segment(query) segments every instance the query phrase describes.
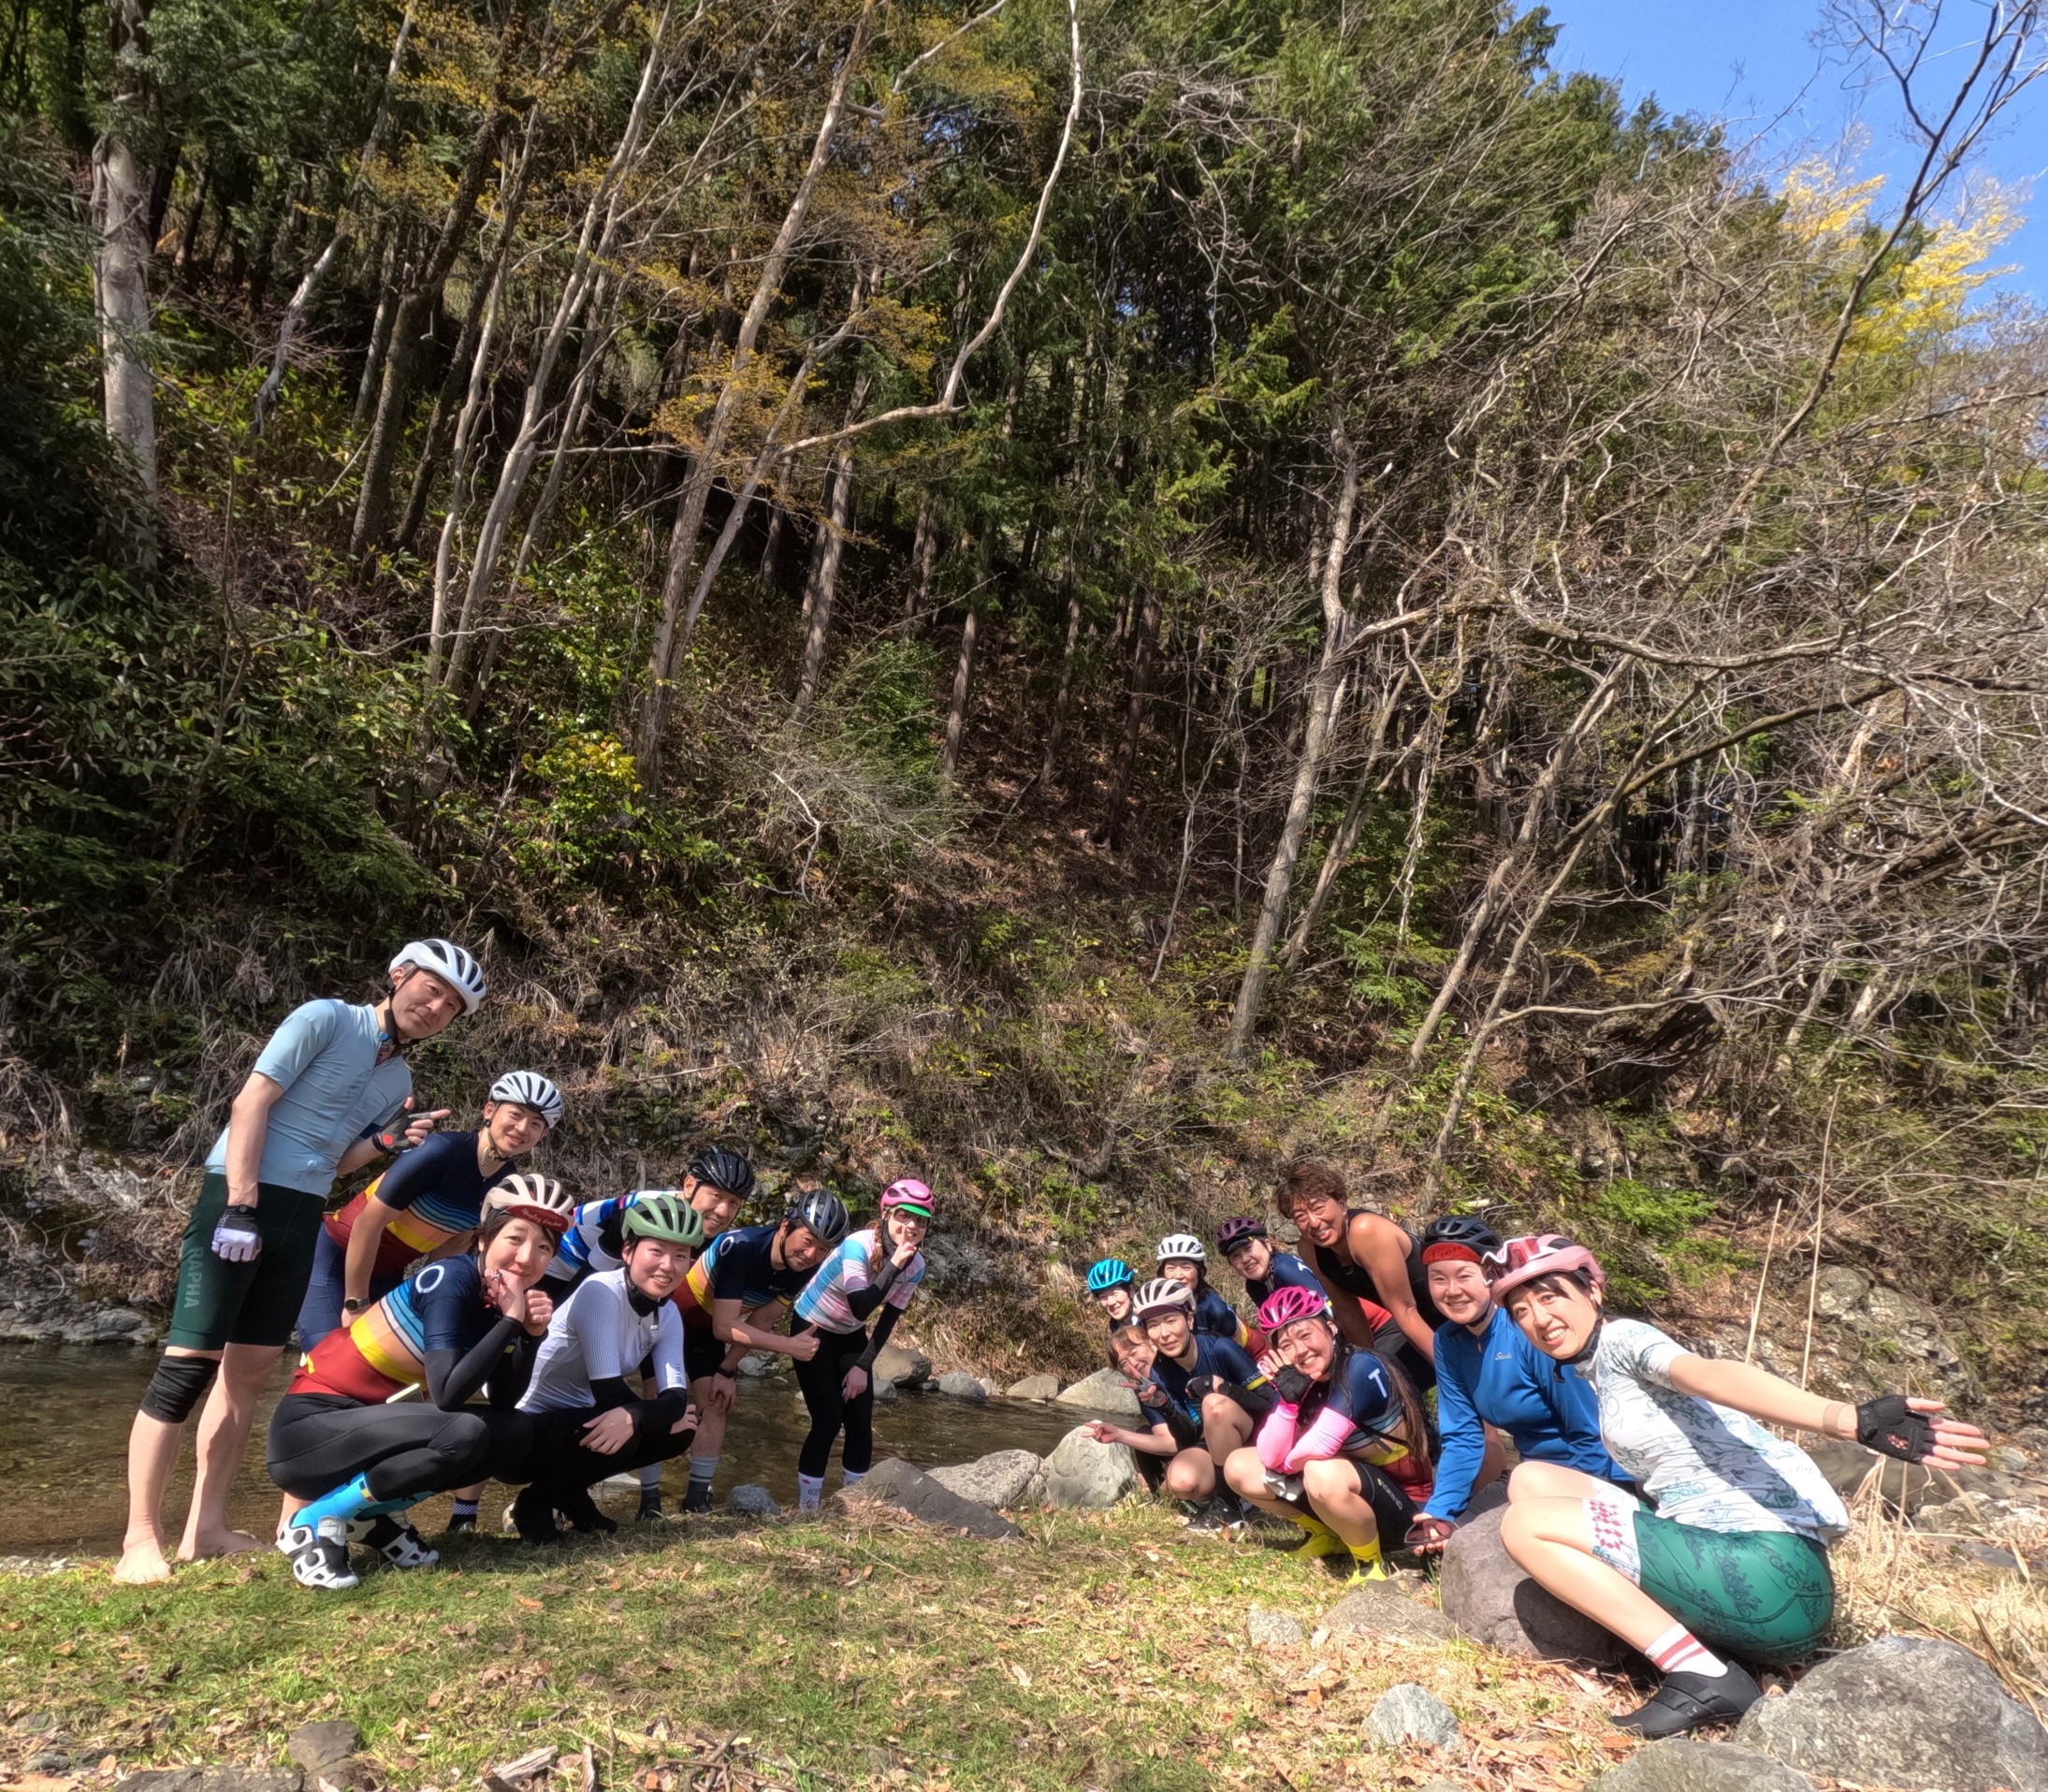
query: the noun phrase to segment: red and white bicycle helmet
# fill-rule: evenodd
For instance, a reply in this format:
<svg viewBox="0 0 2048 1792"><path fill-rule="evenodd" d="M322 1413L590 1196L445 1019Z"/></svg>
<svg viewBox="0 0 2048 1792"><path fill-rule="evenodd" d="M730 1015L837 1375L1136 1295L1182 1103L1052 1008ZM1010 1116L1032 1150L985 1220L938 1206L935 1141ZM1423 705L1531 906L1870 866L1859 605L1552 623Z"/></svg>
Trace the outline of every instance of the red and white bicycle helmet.
<svg viewBox="0 0 2048 1792"><path fill-rule="evenodd" d="M1605 1272L1592 1252L1561 1234L1549 1233L1524 1235L1509 1239L1484 1260L1491 1292L1497 1301L1513 1289L1553 1274L1576 1274L1584 1275L1595 1288L1605 1288Z"/></svg>
<svg viewBox="0 0 2048 1792"><path fill-rule="evenodd" d="M1260 1305L1256 1314L1259 1327L1270 1338L1276 1338L1285 1328L1302 1319L1327 1318L1329 1312L1328 1300L1311 1289L1292 1284L1276 1289Z"/></svg>
<svg viewBox="0 0 2048 1792"><path fill-rule="evenodd" d="M509 1176L489 1191L485 1200L485 1211L506 1211L517 1217L531 1221L558 1238L565 1234L575 1217L575 1204L555 1179L530 1173L519 1173Z"/></svg>

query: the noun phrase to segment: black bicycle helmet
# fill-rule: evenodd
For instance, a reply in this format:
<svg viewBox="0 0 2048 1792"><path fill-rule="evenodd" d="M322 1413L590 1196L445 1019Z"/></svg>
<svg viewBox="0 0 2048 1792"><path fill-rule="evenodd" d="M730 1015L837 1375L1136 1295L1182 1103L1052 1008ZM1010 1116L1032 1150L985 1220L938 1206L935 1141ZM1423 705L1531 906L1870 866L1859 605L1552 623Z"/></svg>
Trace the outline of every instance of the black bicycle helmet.
<svg viewBox="0 0 2048 1792"><path fill-rule="evenodd" d="M1216 1236L1218 1251L1227 1258L1235 1247L1249 1240L1264 1240L1270 1236L1264 1221L1253 1217L1242 1216L1226 1219L1219 1227Z"/></svg>
<svg viewBox="0 0 2048 1792"><path fill-rule="evenodd" d="M1426 1253L1432 1245L1460 1246L1471 1250L1482 1260L1500 1249L1502 1241L1497 1233L1474 1215L1444 1215L1431 1221L1421 1234L1420 1248Z"/></svg>
<svg viewBox="0 0 2048 1792"><path fill-rule="evenodd" d="M850 1215L838 1197L826 1190L817 1189L803 1193L787 1217L787 1222L801 1225L828 1248L841 1243L850 1229Z"/></svg>
<svg viewBox="0 0 2048 1792"><path fill-rule="evenodd" d="M744 1202L753 1193L756 1179L752 1165L739 1153L725 1146L712 1145L699 1152L688 1165L688 1174L701 1183L709 1185Z"/></svg>

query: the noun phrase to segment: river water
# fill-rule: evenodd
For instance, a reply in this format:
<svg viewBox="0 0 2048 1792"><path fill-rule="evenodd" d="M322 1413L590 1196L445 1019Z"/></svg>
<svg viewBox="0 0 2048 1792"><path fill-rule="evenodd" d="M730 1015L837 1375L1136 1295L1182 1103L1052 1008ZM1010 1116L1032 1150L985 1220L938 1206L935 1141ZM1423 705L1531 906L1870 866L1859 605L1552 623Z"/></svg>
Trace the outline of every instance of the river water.
<svg viewBox="0 0 2048 1792"><path fill-rule="evenodd" d="M124 1451L129 1425L156 1361L156 1352L116 1347L0 1346L0 1555L109 1554L117 1550L124 1522ZM877 1406L877 1459L899 1455L922 1467L969 1461L999 1449L1024 1448L1043 1454L1085 1416L1063 1407L994 1400L981 1406L934 1393L904 1394ZM794 1507L796 1456L808 1424L792 1377L785 1375L742 1380L716 1484L717 1498L742 1481L764 1484L785 1507ZM283 1362L262 1407L254 1438L231 1507L236 1523L264 1538L275 1528L280 1496L262 1472L262 1439L270 1410L290 1377ZM181 1521L191 1479L190 1447L166 1506L171 1523ZM437 1499L419 1508L418 1526L429 1536L441 1529L446 1502ZM633 1495L601 1490L600 1500L616 1513L631 1513ZM665 1487L671 1505L679 1497L687 1469L670 1464ZM487 1499L486 1518L494 1521L508 1495L494 1487ZM837 1481L836 1454L827 1493Z"/></svg>

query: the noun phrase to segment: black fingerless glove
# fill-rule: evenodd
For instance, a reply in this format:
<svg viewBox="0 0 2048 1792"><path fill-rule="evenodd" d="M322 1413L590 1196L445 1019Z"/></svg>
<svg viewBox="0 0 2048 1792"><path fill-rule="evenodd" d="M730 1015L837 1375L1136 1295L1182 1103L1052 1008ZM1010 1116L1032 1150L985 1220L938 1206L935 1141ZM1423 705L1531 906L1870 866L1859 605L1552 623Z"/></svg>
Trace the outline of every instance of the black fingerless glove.
<svg viewBox="0 0 2048 1792"><path fill-rule="evenodd" d="M1185 1391L1187 1398L1196 1402L1203 1401L1212 1392L1216 1391L1216 1378L1212 1376L1204 1375L1190 1378L1186 1385Z"/></svg>
<svg viewBox="0 0 2048 1792"><path fill-rule="evenodd" d="M1274 1389L1280 1399L1288 1405L1298 1407L1315 1385L1306 1374L1291 1364L1283 1366L1276 1371L1272 1378Z"/></svg>
<svg viewBox="0 0 2048 1792"><path fill-rule="evenodd" d="M1911 1410L1905 1396L1894 1394L1877 1397L1856 1407L1856 1437L1864 1446L1892 1458L1913 1464L1924 1462L1936 1447L1936 1432L1927 1416Z"/></svg>

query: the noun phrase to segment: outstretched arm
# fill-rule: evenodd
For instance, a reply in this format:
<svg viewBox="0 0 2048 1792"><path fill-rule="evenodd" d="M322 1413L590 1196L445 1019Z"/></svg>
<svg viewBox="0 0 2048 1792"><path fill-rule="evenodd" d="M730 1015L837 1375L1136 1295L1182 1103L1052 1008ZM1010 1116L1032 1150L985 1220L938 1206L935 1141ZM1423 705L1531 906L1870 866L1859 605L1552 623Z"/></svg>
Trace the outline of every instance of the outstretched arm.
<svg viewBox="0 0 2048 1792"><path fill-rule="evenodd" d="M1941 1470L1983 1464L1984 1435L1975 1426L1946 1417L1944 1402L1887 1395L1857 1406L1811 1394L1754 1365L1687 1354L1673 1359L1667 1371L1672 1386L1680 1391L1730 1407L1765 1421L1839 1438L1858 1440L1876 1450Z"/></svg>

